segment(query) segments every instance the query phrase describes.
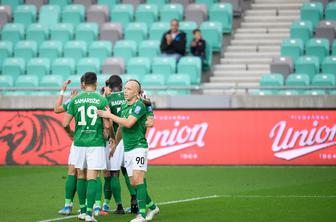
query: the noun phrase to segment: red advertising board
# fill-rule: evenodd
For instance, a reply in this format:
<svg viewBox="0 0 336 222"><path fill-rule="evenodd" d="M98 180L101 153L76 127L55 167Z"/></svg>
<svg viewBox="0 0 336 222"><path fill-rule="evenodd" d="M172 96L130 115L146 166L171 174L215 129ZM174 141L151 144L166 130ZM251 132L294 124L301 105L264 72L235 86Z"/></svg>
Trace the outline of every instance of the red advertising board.
<svg viewBox="0 0 336 222"><path fill-rule="evenodd" d="M334 110L311 110L307 111L297 110L198 110L164 111L155 111L155 127L148 130L147 138L150 146L149 163L153 165L288 165L336 165L336 116ZM0 111L1 120L0 125L0 165L13 164L51 165L58 164L66 164L71 141L64 131L61 124L63 115L57 115L50 111Z"/></svg>

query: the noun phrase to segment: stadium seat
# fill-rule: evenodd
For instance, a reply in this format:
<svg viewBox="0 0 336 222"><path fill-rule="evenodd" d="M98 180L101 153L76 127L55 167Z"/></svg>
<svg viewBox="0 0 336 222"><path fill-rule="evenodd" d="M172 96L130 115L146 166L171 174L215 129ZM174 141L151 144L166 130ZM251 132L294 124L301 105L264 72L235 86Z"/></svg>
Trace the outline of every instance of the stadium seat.
<svg viewBox="0 0 336 222"><path fill-rule="evenodd" d="M318 25L315 30L316 34L315 33L315 38L324 38L329 40L329 43L333 43L334 40L336 35L336 21L328 21L322 20Z"/></svg>
<svg viewBox="0 0 336 222"><path fill-rule="evenodd" d="M108 80L110 76L111 75L103 74L99 74L101 75L97 75L97 77L98 87L100 88L106 85L106 80Z"/></svg>
<svg viewBox="0 0 336 222"><path fill-rule="evenodd" d="M81 75L71 75L66 78L66 79L71 81L71 87L74 87L78 89L79 91L81 87L81 85L80 81Z"/></svg>
<svg viewBox="0 0 336 222"><path fill-rule="evenodd" d="M208 7L206 8L209 8L214 5L214 4L218 2L218 0L195 0L195 3L200 4L204 4Z"/></svg>
<svg viewBox="0 0 336 222"><path fill-rule="evenodd" d="M300 10L300 16L301 20L304 20L311 21L314 27L317 25L323 16L323 4L319 2L314 2L310 3L306 2L308 3L303 3L303 4Z"/></svg>
<svg viewBox="0 0 336 222"><path fill-rule="evenodd" d="M312 81L312 86L336 86L336 76L333 74L317 74L319 75L315 75Z"/></svg>
<svg viewBox="0 0 336 222"><path fill-rule="evenodd" d="M326 7L325 12L325 18L328 20L336 20L336 2L329 2Z"/></svg>
<svg viewBox="0 0 336 222"><path fill-rule="evenodd" d="M112 54L112 43L109 41L95 41L90 44L88 52L89 53L89 57L95 58L99 58L101 64L106 58L111 56Z"/></svg>
<svg viewBox="0 0 336 222"><path fill-rule="evenodd" d="M160 53L160 42L155 40L144 40L146 41L142 41L139 46L139 56L142 57L150 58L151 59L158 56Z"/></svg>
<svg viewBox="0 0 336 222"><path fill-rule="evenodd" d="M42 77L40 82L39 85L41 87L46 87L55 88L55 90L48 92L52 95L54 95L58 94L58 90L61 85L62 85L63 81L63 76L59 75L47 75Z"/></svg>
<svg viewBox="0 0 336 222"><path fill-rule="evenodd" d="M60 8L58 5L44 5L43 7L42 5L39 15L39 23L40 23L49 27L53 26L60 22L61 13Z"/></svg>
<svg viewBox="0 0 336 222"><path fill-rule="evenodd" d="M314 96L319 95L323 95L327 94L325 90L316 90L312 89L314 90L307 90L303 93L306 95L310 95Z"/></svg>
<svg viewBox="0 0 336 222"><path fill-rule="evenodd" d="M57 41L47 41L43 42L39 50L39 57L43 57L48 58L52 61L51 62L56 58L61 56L63 52L63 47L61 42Z"/></svg>
<svg viewBox="0 0 336 222"><path fill-rule="evenodd" d="M191 80L189 75L183 74L172 74L174 75L170 75L167 80L167 86L170 87L179 87L183 86L186 87L191 86ZM190 90L184 90L171 89L167 90L167 92L168 95L177 95L190 94Z"/></svg>
<svg viewBox="0 0 336 222"><path fill-rule="evenodd" d="M24 4L24 0L1 0L1 5L7 5L11 7L12 11L15 11L16 7L20 5Z"/></svg>
<svg viewBox="0 0 336 222"><path fill-rule="evenodd" d="M186 7L185 12L185 21L191 21L196 22L198 26L202 25L200 24L207 20L208 16L207 8L206 5L200 4L190 4Z"/></svg>
<svg viewBox="0 0 336 222"><path fill-rule="evenodd" d="M130 59L131 57L135 57L137 52L137 46L135 41L125 40L121 40L116 43L114 49L114 56L123 58L125 63L127 64L129 58Z"/></svg>
<svg viewBox="0 0 336 222"><path fill-rule="evenodd" d="M0 87L2 88L9 87L13 87L14 83L14 79L13 76L9 75L0 75Z"/></svg>
<svg viewBox="0 0 336 222"><path fill-rule="evenodd" d="M185 32L187 36L187 44L185 45L189 46L185 48L187 48L187 51L189 51L189 47L193 38L193 30L197 28L198 27L196 23L191 21L192 22L185 21L184 22L180 22L179 29ZM168 32L168 29L167 30Z"/></svg>
<svg viewBox="0 0 336 222"><path fill-rule="evenodd" d="M262 76L260 80L260 84L261 88L265 88L262 90L266 90L271 92L274 94L280 93L278 92L281 91L281 89L266 89L266 87L279 87L284 86L284 81L285 83L284 77L282 74L278 73L269 73L271 74L266 74Z"/></svg>
<svg viewBox="0 0 336 222"><path fill-rule="evenodd" d="M50 28L50 40L53 40L62 42L62 44L64 44L68 41L73 39L74 33L74 28L72 24L66 23L60 23Z"/></svg>
<svg viewBox="0 0 336 222"><path fill-rule="evenodd" d="M73 4L75 5L66 5L62 13L62 22L64 23L68 23L74 25L75 27L81 23L84 22L85 18L85 7L82 5L77 5Z"/></svg>
<svg viewBox="0 0 336 222"><path fill-rule="evenodd" d="M3 61L2 68L2 74L6 75L10 75L14 77L12 78L15 78L20 75L24 74L26 70L25 69L25 60L21 58L7 58Z"/></svg>
<svg viewBox="0 0 336 222"><path fill-rule="evenodd" d="M134 74L123 74L119 76L121 77L121 78L124 85L125 85L127 81L131 79L135 79L139 81L141 81L141 79L138 75Z"/></svg>
<svg viewBox="0 0 336 222"><path fill-rule="evenodd" d="M155 73L159 73L164 75L165 77L166 78L174 73L176 73L176 61L174 58L168 57L156 57L158 58L154 58L152 64L152 72Z"/></svg>
<svg viewBox="0 0 336 222"><path fill-rule="evenodd" d="M315 74L319 73L319 61L317 57L307 56L303 56L299 58L298 58L295 63L295 72L298 73L306 74L312 79Z"/></svg>
<svg viewBox="0 0 336 222"><path fill-rule="evenodd" d="M91 5L88 9L86 13L87 21L88 22L92 23L96 23L100 26L105 23L108 22L109 18L109 10L108 6L104 5Z"/></svg>
<svg viewBox="0 0 336 222"><path fill-rule="evenodd" d="M38 12L42 6L46 4L48 4L48 0L25 0L25 4L30 5L34 5L36 8ZM49 4L51 4L50 1Z"/></svg>
<svg viewBox="0 0 336 222"><path fill-rule="evenodd" d="M64 57L73 58L75 61L76 62L83 57L86 57L87 53L87 46L86 42L82 41L69 41L65 44L64 49Z"/></svg>
<svg viewBox="0 0 336 222"><path fill-rule="evenodd" d="M178 64L178 73L184 73L189 75L192 81L192 84L200 84L201 80L201 60L199 57L195 57L187 56L181 58Z"/></svg>
<svg viewBox="0 0 336 222"><path fill-rule="evenodd" d="M76 4L80 4L82 5L87 9L92 5L96 3L96 0L73 0L73 3Z"/></svg>
<svg viewBox="0 0 336 222"><path fill-rule="evenodd" d="M154 40L161 41L162 38L164 33L168 31L170 28L170 27L169 23L165 22L156 22L151 25L149 33L149 39Z"/></svg>
<svg viewBox="0 0 336 222"><path fill-rule="evenodd" d="M213 22L217 22L221 23L222 27L222 32L227 33L231 33L232 31L233 9L231 4L223 3L218 3L220 4L215 4L211 6L210 5L209 16L209 20Z"/></svg>
<svg viewBox="0 0 336 222"><path fill-rule="evenodd" d="M26 70L28 76L29 75L35 75L39 77L40 78L45 75L48 75L50 72L50 60L46 58L32 58L27 64Z"/></svg>
<svg viewBox="0 0 336 222"><path fill-rule="evenodd" d="M204 60L202 60L202 70L204 71L213 69L212 68L212 62L213 52L212 47L210 43L207 43L206 46L206 55Z"/></svg>
<svg viewBox="0 0 336 222"><path fill-rule="evenodd" d="M120 23L106 23L102 25L100 29L100 40L111 41L113 45L119 40L121 40L123 37L123 29Z"/></svg>
<svg viewBox="0 0 336 222"><path fill-rule="evenodd" d="M26 40L24 41L20 41L15 45L14 52L14 56L18 58L22 58L26 60L27 61L33 57L36 57L37 53L37 45L35 41Z"/></svg>
<svg viewBox="0 0 336 222"><path fill-rule="evenodd" d="M129 4L119 4L112 8L112 9L110 13L111 19L111 21L117 23L121 23L123 27L126 27L128 23L132 22L133 21L134 13L134 9L133 5Z"/></svg>
<svg viewBox="0 0 336 222"><path fill-rule="evenodd" d="M1 31L1 40L4 41L9 41L13 43L13 44L17 44L16 43L24 38L24 25L20 24L12 23L8 23L10 24L6 24Z"/></svg>
<svg viewBox="0 0 336 222"><path fill-rule="evenodd" d="M38 76L34 75L22 75L17 77L15 83L15 87L38 87L39 85L39 80Z"/></svg>
<svg viewBox="0 0 336 222"><path fill-rule="evenodd" d="M150 59L149 58L141 57L133 57L135 58L130 58L127 63L126 68L128 74L135 74L140 76L140 78L146 74L150 73L151 63Z"/></svg>
<svg viewBox="0 0 336 222"><path fill-rule="evenodd" d="M36 22L37 10L35 6L34 5L30 5L24 4L26 5L21 5L17 6L14 12L14 23L22 24L27 27L29 25Z"/></svg>
<svg viewBox="0 0 336 222"><path fill-rule="evenodd" d="M160 7L160 21L163 22L167 22L169 23L172 19L176 19L180 21L183 20L184 10L183 6L180 4L165 4L164 6Z"/></svg>
<svg viewBox="0 0 336 222"><path fill-rule="evenodd" d="M91 58L87 57L85 58L81 58L78 62L76 70L77 70L77 74L83 75L84 74L87 72L91 72L100 73L100 60L97 58Z"/></svg>
<svg viewBox="0 0 336 222"><path fill-rule="evenodd" d="M0 67L2 66L2 62L3 62L5 58L11 57L13 53L13 46L12 42L6 41L0 41ZM1 71L1 67L0 69Z"/></svg>
<svg viewBox="0 0 336 222"><path fill-rule="evenodd" d="M322 68L322 72L324 73L328 73L335 74L336 76L336 56L329 56L331 57L326 57L323 61L321 66Z"/></svg>
<svg viewBox="0 0 336 222"><path fill-rule="evenodd" d="M52 65L51 72L54 75L60 75L64 77L65 80L68 76L75 74L75 60L72 58L68 58L62 57L64 58L59 58L55 59Z"/></svg>
<svg viewBox="0 0 336 222"><path fill-rule="evenodd" d="M147 74L149 75L145 75L142 79L142 85L145 90L146 90L146 93L151 94L165 94L166 91L164 90L148 90L145 88L150 87L156 87L165 86L165 78L163 75L159 74ZM164 93L159 93L160 91Z"/></svg>
<svg viewBox="0 0 336 222"><path fill-rule="evenodd" d="M144 23L148 26L150 26L152 23L157 21L158 19L158 9L157 5L145 4L140 4L137 8L135 12L135 18L136 22L139 22Z"/></svg>
<svg viewBox="0 0 336 222"><path fill-rule="evenodd" d="M249 90L249 95L256 96L260 96L271 95L273 94L272 91L268 90L254 89L256 90Z"/></svg>
<svg viewBox="0 0 336 222"><path fill-rule="evenodd" d="M110 57L112 58L107 58L104 62L102 66L102 73L105 74L112 74L119 75L125 72L125 66L124 61L122 58L112 57L114 58Z"/></svg>
<svg viewBox="0 0 336 222"><path fill-rule="evenodd" d="M149 4L155 5L159 8L162 8L166 3L167 5L167 0L147 0L146 3Z"/></svg>
<svg viewBox="0 0 336 222"><path fill-rule="evenodd" d="M96 2L100 5L106 5L110 8L108 9L112 9L115 5L120 3L120 0L99 0Z"/></svg>
<svg viewBox="0 0 336 222"><path fill-rule="evenodd" d="M63 9L64 11L65 7L66 7L72 3L72 1L70 0L49 0L49 4L54 5L58 5L62 11Z"/></svg>
<svg viewBox="0 0 336 222"><path fill-rule="evenodd" d="M294 72L294 63L291 57L285 57L277 56L272 58L272 61L270 65L270 69L271 73L279 73L286 77L290 74Z"/></svg>
<svg viewBox="0 0 336 222"><path fill-rule="evenodd" d="M12 11L10 6L6 5L0 5L0 29L2 29L2 27L6 24L11 22L12 20Z"/></svg>
<svg viewBox="0 0 336 222"><path fill-rule="evenodd" d="M332 47L332 55L335 56L336 56L336 40L334 40Z"/></svg>
<svg viewBox="0 0 336 222"><path fill-rule="evenodd" d="M306 45L306 55L309 56L314 56L318 57L320 63L322 63L323 59L327 56L329 55L329 43L328 39L315 39L315 38L309 40Z"/></svg>
<svg viewBox="0 0 336 222"><path fill-rule="evenodd" d="M95 23L82 23L77 26L75 36L76 34L76 40L84 41L88 44L89 44L94 41L97 40L98 34L98 25Z"/></svg>
<svg viewBox="0 0 336 222"><path fill-rule="evenodd" d="M286 86L300 86L298 87L307 86L305 87L310 86L310 79L309 75L305 74L301 74L295 73L297 74L293 74L289 75L286 81ZM300 93L300 94L305 92L305 89L295 89L296 92Z"/></svg>
<svg viewBox="0 0 336 222"><path fill-rule="evenodd" d="M307 41L312 37L313 33L313 24L309 21L294 21L291 26L290 29L290 37L292 38L301 39L303 42L304 43Z"/></svg>
<svg viewBox="0 0 336 222"><path fill-rule="evenodd" d="M145 23L141 23L138 22L134 23L129 23L126 28L125 31L125 40L132 40L136 42L137 44L137 45L142 41L146 39L147 39L148 31L147 25Z"/></svg>
<svg viewBox="0 0 336 222"><path fill-rule="evenodd" d="M295 62L297 58L298 58L303 55L304 51L304 44L302 40L300 39L292 39L288 38L283 41L281 45L281 56L286 57L291 57L293 60Z"/></svg>
<svg viewBox="0 0 336 222"><path fill-rule="evenodd" d="M188 5L193 1L190 0L170 0L170 3L175 4L179 4L183 5L184 8L188 7L186 6Z"/></svg>
<svg viewBox="0 0 336 222"><path fill-rule="evenodd" d="M223 38L222 31L222 26L220 23L216 22L204 22L200 27L202 34L204 40L212 46L212 50L215 52L219 52L221 51Z"/></svg>
<svg viewBox="0 0 336 222"><path fill-rule="evenodd" d="M26 40L30 40L34 41L39 45L40 45L49 38L49 31L48 27L45 26L41 24L37 23L33 24L31 24L27 29L26 36Z"/></svg>

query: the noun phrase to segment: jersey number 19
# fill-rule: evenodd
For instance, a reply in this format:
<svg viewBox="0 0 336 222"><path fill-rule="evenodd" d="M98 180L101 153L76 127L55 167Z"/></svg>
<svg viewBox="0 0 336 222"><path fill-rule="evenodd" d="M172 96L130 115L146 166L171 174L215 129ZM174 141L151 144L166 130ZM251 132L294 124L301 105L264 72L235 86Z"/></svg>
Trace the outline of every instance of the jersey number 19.
<svg viewBox="0 0 336 222"><path fill-rule="evenodd" d="M95 125L97 118L97 107L93 106L89 106L86 111L85 108L85 106L82 106L78 108L78 112L80 113L80 121L76 125L83 126L87 125L86 118L86 116L93 120L91 122L90 126L91 125Z"/></svg>

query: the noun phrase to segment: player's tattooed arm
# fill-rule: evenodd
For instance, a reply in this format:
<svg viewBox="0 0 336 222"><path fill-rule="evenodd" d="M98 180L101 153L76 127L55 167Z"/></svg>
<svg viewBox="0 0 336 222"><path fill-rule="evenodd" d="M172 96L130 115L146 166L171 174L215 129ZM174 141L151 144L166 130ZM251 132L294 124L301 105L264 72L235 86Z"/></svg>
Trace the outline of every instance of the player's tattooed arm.
<svg viewBox="0 0 336 222"><path fill-rule="evenodd" d="M65 130L69 136L69 137L73 138L74 134L74 132L75 131L71 130L70 125L70 123L73 118L73 116L67 113L68 114L65 114L63 122L63 126Z"/></svg>

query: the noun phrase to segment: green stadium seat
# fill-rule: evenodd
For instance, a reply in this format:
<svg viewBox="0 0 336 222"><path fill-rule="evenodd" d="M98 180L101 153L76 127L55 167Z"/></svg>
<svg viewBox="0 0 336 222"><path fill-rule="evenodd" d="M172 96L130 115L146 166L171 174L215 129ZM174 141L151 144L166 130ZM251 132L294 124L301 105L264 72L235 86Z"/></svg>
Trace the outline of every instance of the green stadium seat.
<svg viewBox="0 0 336 222"><path fill-rule="evenodd" d="M63 52L63 47L61 42L57 41L46 41L44 42L43 42L39 50L39 57L44 57L50 59L51 62L56 58L61 56Z"/></svg>
<svg viewBox="0 0 336 222"><path fill-rule="evenodd" d="M307 56L303 56L299 58L298 58L295 63L295 67L296 73L300 73L307 74L310 78L311 79L318 73L320 68L319 61L317 57Z"/></svg>
<svg viewBox="0 0 336 222"><path fill-rule="evenodd" d="M108 80L110 76L111 75L104 74L101 74L97 75L97 81L99 90L100 88L105 86L106 79L107 80Z"/></svg>
<svg viewBox="0 0 336 222"><path fill-rule="evenodd" d="M314 56L318 57L320 63L322 63L323 59L327 56L329 55L329 40L327 39L321 39L315 38L309 40L306 45L306 55L309 56Z"/></svg>
<svg viewBox="0 0 336 222"><path fill-rule="evenodd" d="M282 74L276 73L272 73L270 74L266 74L262 76L260 80L260 84L261 88L266 87L275 87L273 86L279 87L284 86L284 81L285 83L284 77ZM280 89L262 89L271 92L274 94L275 94L279 93Z"/></svg>
<svg viewBox="0 0 336 222"><path fill-rule="evenodd" d="M108 9L112 9L115 5L120 3L120 0L99 0L96 2L100 5L106 5L110 8Z"/></svg>
<svg viewBox="0 0 336 222"><path fill-rule="evenodd" d="M13 43L13 44L17 44L16 43L24 38L24 25L20 24L12 23L8 23L10 24L6 24L2 29L1 34L1 40L4 41L9 41Z"/></svg>
<svg viewBox="0 0 336 222"><path fill-rule="evenodd" d="M226 3L220 3L216 4L212 4L214 5L210 6L209 15L209 20L213 22L217 22L221 23L222 27L222 32L227 33L231 33L232 31L233 13L233 9L232 4Z"/></svg>
<svg viewBox="0 0 336 222"><path fill-rule="evenodd" d="M62 22L74 25L75 27L85 21L85 7L82 5L78 4L75 4L71 5L66 5L62 13Z"/></svg>
<svg viewBox="0 0 336 222"><path fill-rule="evenodd" d="M178 67L178 73L184 73L189 75L192 81L192 84L200 84L201 80L201 60L199 57L185 56L187 57L183 57L179 60Z"/></svg>
<svg viewBox="0 0 336 222"><path fill-rule="evenodd" d="M32 57L36 57L37 53L37 45L35 41L26 40L24 41L20 41L15 45L14 52L14 56L18 58L24 58L26 61L32 58Z"/></svg>
<svg viewBox="0 0 336 222"><path fill-rule="evenodd" d="M67 6L73 2L70 0L49 0L49 4L51 5L55 5L59 6L61 10L65 8Z"/></svg>
<svg viewBox="0 0 336 222"><path fill-rule="evenodd" d="M132 22L133 21L134 13L134 9L133 5L129 4L119 4L114 7L113 7L110 13L111 21L117 23L121 23L123 27L126 27L128 23Z"/></svg>
<svg viewBox="0 0 336 222"><path fill-rule="evenodd" d="M22 75L17 77L15 83L15 87L38 87L39 85L39 80L38 76L34 75Z"/></svg>
<svg viewBox="0 0 336 222"><path fill-rule="evenodd" d="M36 22L37 12L37 10L35 6L33 5L28 5L24 4L26 5L18 5L14 12L14 23L22 24L26 26L26 27L31 24Z"/></svg>
<svg viewBox="0 0 336 222"><path fill-rule="evenodd" d="M305 74L301 74L295 73L297 74L290 74L287 78L286 82L286 86L297 86L301 87L306 86L306 87L310 86L310 79L309 75ZM303 89L298 89L294 91L298 92L300 94L304 93L307 90Z"/></svg>
<svg viewBox="0 0 336 222"><path fill-rule="evenodd" d="M6 75L10 75L14 77L14 78L25 73L26 69L25 68L25 60L22 58L7 58L3 61L2 70L2 74Z"/></svg>
<svg viewBox="0 0 336 222"><path fill-rule="evenodd" d="M315 75L312 81L312 86L336 86L336 76L333 74L317 74L319 75Z"/></svg>
<svg viewBox="0 0 336 222"><path fill-rule="evenodd" d="M148 31L147 25L145 23L141 23L138 22L134 23L129 23L126 28L125 31L125 40L132 40L136 42L138 44L140 44L140 42L146 39L147 39Z"/></svg>
<svg viewBox="0 0 336 222"><path fill-rule="evenodd" d="M249 95L256 96L260 96L271 95L275 94L271 91L269 90L253 89L255 90L249 90Z"/></svg>
<svg viewBox="0 0 336 222"><path fill-rule="evenodd" d="M77 66L76 71L77 69L77 74L83 75L84 74L87 72L91 72L100 73L100 60L97 58L90 58L86 57L79 60Z"/></svg>
<svg viewBox="0 0 336 222"><path fill-rule="evenodd" d="M167 5L167 0L147 0L146 3L149 4L155 5L159 8L162 8L166 3Z"/></svg>
<svg viewBox="0 0 336 222"><path fill-rule="evenodd" d="M89 47L89 57L96 58L100 59L100 63L103 63L107 57L111 57L112 53L112 43L109 41L93 41Z"/></svg>
<svg viewBox="0 0 336 222"><path fill-rule="evenodd" d="M331 57L327 57L323 60L322 65L322 72L325 73L331 73L336 75L336 56L329 56Z"/></svg>
<svg viewBox="0 0 336 222"><path fill-rule="evenodd" d="M326 7L325 12L325 19L328 20L336 20L336 2L329 2Z"/></svg>
<svg viewBox="0 0 336 222"><path fill-rule="evenodd" d="M328 94L332 95L336 95L336 90L330 90Z"/></svg>
<svg viewBox="0 0 336 222"><path fill-rule="evenodd" d="M27 64L26 70L28 76L29 75L35 75L39 77L40 78L45 75L48 75L50 72L50 60L46 58L32 58Z"/></svg>
<svg viewBox="0 0 336 222"><path fill-rule="evenodd" d="M52 95L54 95L58 94L58 90L61 85L62 85L63 81L63 76L59 75L47 75L42 77L39 86L42 87L48 87L58 89L56 90L50 91L48 92Z"/></svg>
<svg viewBox="0 0 336 222"><path fill-rule="evenodd" d="M13 87L14 83L14 79L13 76L9 75L0 75L0 87L2 88L9 87Z"/></svg>
<svg viewBox="0 0 336 222"><path fill-rule="evenodd" d="M300 90L282 90L277 94L282 95L289 96L302 94L302 93L306 92L304 90L298 91Z"/></svg>
<svg viewBox="0 0 336 222"><path fill-rule="evenodd" d="M160 42L155 40L144 40L146 41L142 41L139 46L139 56L142 57L150 58L151 59L158 56L160 53Z"/></svg>
<svg viewBox="0 0 336 222"><path fill-rule="evenodd" d="M167 80L167 86L170 87L179 87L184 86L186 87L191 86L191 80L189 75L183 74L172 74L174 75L170 75ZM190 90L184 90L170 89L166 91L168 95L180 95L189 94L191 93Z"/></svg>
<svg viewBox="0 0 336 222"><path fill-rule="evenodd" d="M135 41L125 40L120 40L122 41L117 41L114 48L114 57L120 57L124 59L125 65L131 57L135 57L137 52L137 45Z"/></svg>
<svg viewBox="0 0 336 222"><path fill-rule="evenodd" d="M124 85L125 85L127 81L131 79L135 79L139 81L141 81L141 79L139 75L133 74L123 74L119 76L121 77L121 78Z"/></svg>
<svg viewBox="0 0 336 222"><path fill-rule="evenodd" d="M212 66L212 58L213 56L212 47L208 42L206 45L206 57L204 61L202 61L203 65L202 63L203 67L202 65L202 70L206 71L207 70L211 70Z"/></svg>
<svg viewBox="0 0 336 222"><path fill-rule="evenodd" d="M81 87L81 85L80 81L81 75L71 75L63 79L66 80L70 80L71 82L69 86L77 88L79 91Z"/></svg>
<svg viewBox="0 0 336 222"><path fill-rule="evenodd" d="M16 11L14 10L18 7L17 6L24 4L24 0L1 0L1 5L9 5L11 7L12 11Z"/></svg>
<svg viewBox="0 0 336 222"><path fill-rule="evenodd" d="M288 38L284 40L281 45L281 56L286 57L291 57L293 60L294 61L298 58L304 54L304 44L302 40L300 39L292 39Z"/></svg>
<svg viewBox="0 0 336 222"><path fill-rule="evenodd" d="M291 38L300 39L305 43L307 41L313 36L313 24L309 21L294 21L291 26L290 29L290 36Z"/></svg>
<svg viewBox="0 0 336 222"><path fill-rule="evenodd" d="M64 49L64 57L73 58L75 61L76 62L83 57L86 57L87 55L87 45L85 41L69 41L65 44Z"/></svg>
<svg viewBox="0 0 336 222"><path fill-rule="evenodd" d="M61 15L60 11L60 7L57 5L43 5L40 10L39 17L39 23L40 23L49 27L51 27L55 25L60 22L60 15Z"/></svg>
<svg viewBox="0 0 336 222"><path fill-rule="evenodd" d="M62 57L64 58L59 58L55 59L52 65L51 72L54 75L60 75L64 77L65 80L68 76L75 74L75 60L72 58L68 58Z"/></svg>
<svg viewBox="0 0 336 222"><path fill-rule="evenodd" d="M8 41L0 41L0 68L2 64L2 62L3 62L5 58L11 57L13 53L13 46L12 42ZM1 67L0 69L1 71Z"/></svg>
<svg viewBox="0 0 336 222"><path fill-rule="evenodd" d="M59 23L52 27L51 26L50 33L50 40L53 40L62 42L64 44L68 41L73 39L74 33L74 28L72 24L63 23Z"/></svg>
<svg viewBox="0 0 336 222"><path fill-rule="evenodd" d="M304 20L311 21L314 27L317 25L323 16L323 4L320 2L314 2L308 3L308 2L303 4L300 10L300 16L301 20Z"/></svg>
<svg viewBox="0 0 336 222"><path fill-rule="evenodd" d="M144 23L148 26L150 26L152 23L157 21L158 19L158 9L157 5L145 4L140 4L137 8L135 14L135 18L136 22L139 22Z"/></svg>
<svg viewBox="0 0 336 222"><path fill-rule="evenodd" d="M200 28L203 36L204 40L212 46L213 51L218 52L220 52L221 51L223 38L222 31L222 25L218 22L206 22L202 23Z"/></svg>
<svg viewBox="0 0 336 222"><path fill-rule="evenodd" d="M39 45L40 45L49 38L49 31L48 27L45 26L41 24L37 23L36 23L28 26L26 34L26 40L29 40L34 41Z"/></svg>
<svg viewBox="0 0 336 222"><path fill-rule="evenodd" d="M149 58L141 57L135 57L129 59L126 66L127 73L131 74L135 74L141 76L139 77L146 75L144 74L150 73L151 63L150 59Z"/></svg>
<svg viewBox="0 0 336 222"><path fill-rule="evenodd" d="M179 29L185 32L187 36L187 42L186 46L190 46L191 42L193 38L193 30L197 28L198 27L197 23L190 21L182 21L184 22L180 22ZM189 50L189 47L186 47L187 51Z"/></svg>
<svg viewBox="0 0 336 222"><path fill-rule="evenodd" d="M324 95L328 93L324 90L307 90L303 93L306 95L313 95L311 96L320 95Z"/></svg>
<svg viewBox="0 0 336 222"><path fill-rule="evenodd" d="M152 72L154 73L158 73L162 74L167 78L174 73L176 73L176 62L175 58L169 57L156 57L158 58L154 58L152 64Z"/></svg>
<svg viewBox="0 0 336 222"><path fill-rule="evenodd" d="M169 30L170 28L170 27L169 23L165 22L156 22L151 25L149 33L149 39L154 40L161 41L163 34Z"/></svg>
<svg viewBox="0 0 336 222"><path fill-rule="evenodd" d="M336 40L334 40L332 47L332 55L335 56L336 56Z"/></svg>
<svg viewBox="0 0 336 222"><path fill-rule="evenodd" d="M76 40L79 40L84 41L88 44L89 44L94 41L97 40L99 30L98 25L99 24L93 23L82 23L78 25L76 29Z"/></svg>
<svg viewBox="0 0 336 222"><path fill-rule="evenodd" d="M164 94L167 92L164 90L146 90L147 87L156 87L165 86L165 79L164 75L158 74L147 74L149 75L145 75L142 79L142 85L144 89L145 89L148 94ZM159 92L161 91L162 93Z"/></svg>
<svg viewBox="0 0 336 222"><path fill-rule="evenodd" d="M180 21L184 20L183 19L184 11L183 5L179 4L167 4L162 7L160 7L160 21L163 22L167 22L169 23L172 19L176 19Z"/></svg>

